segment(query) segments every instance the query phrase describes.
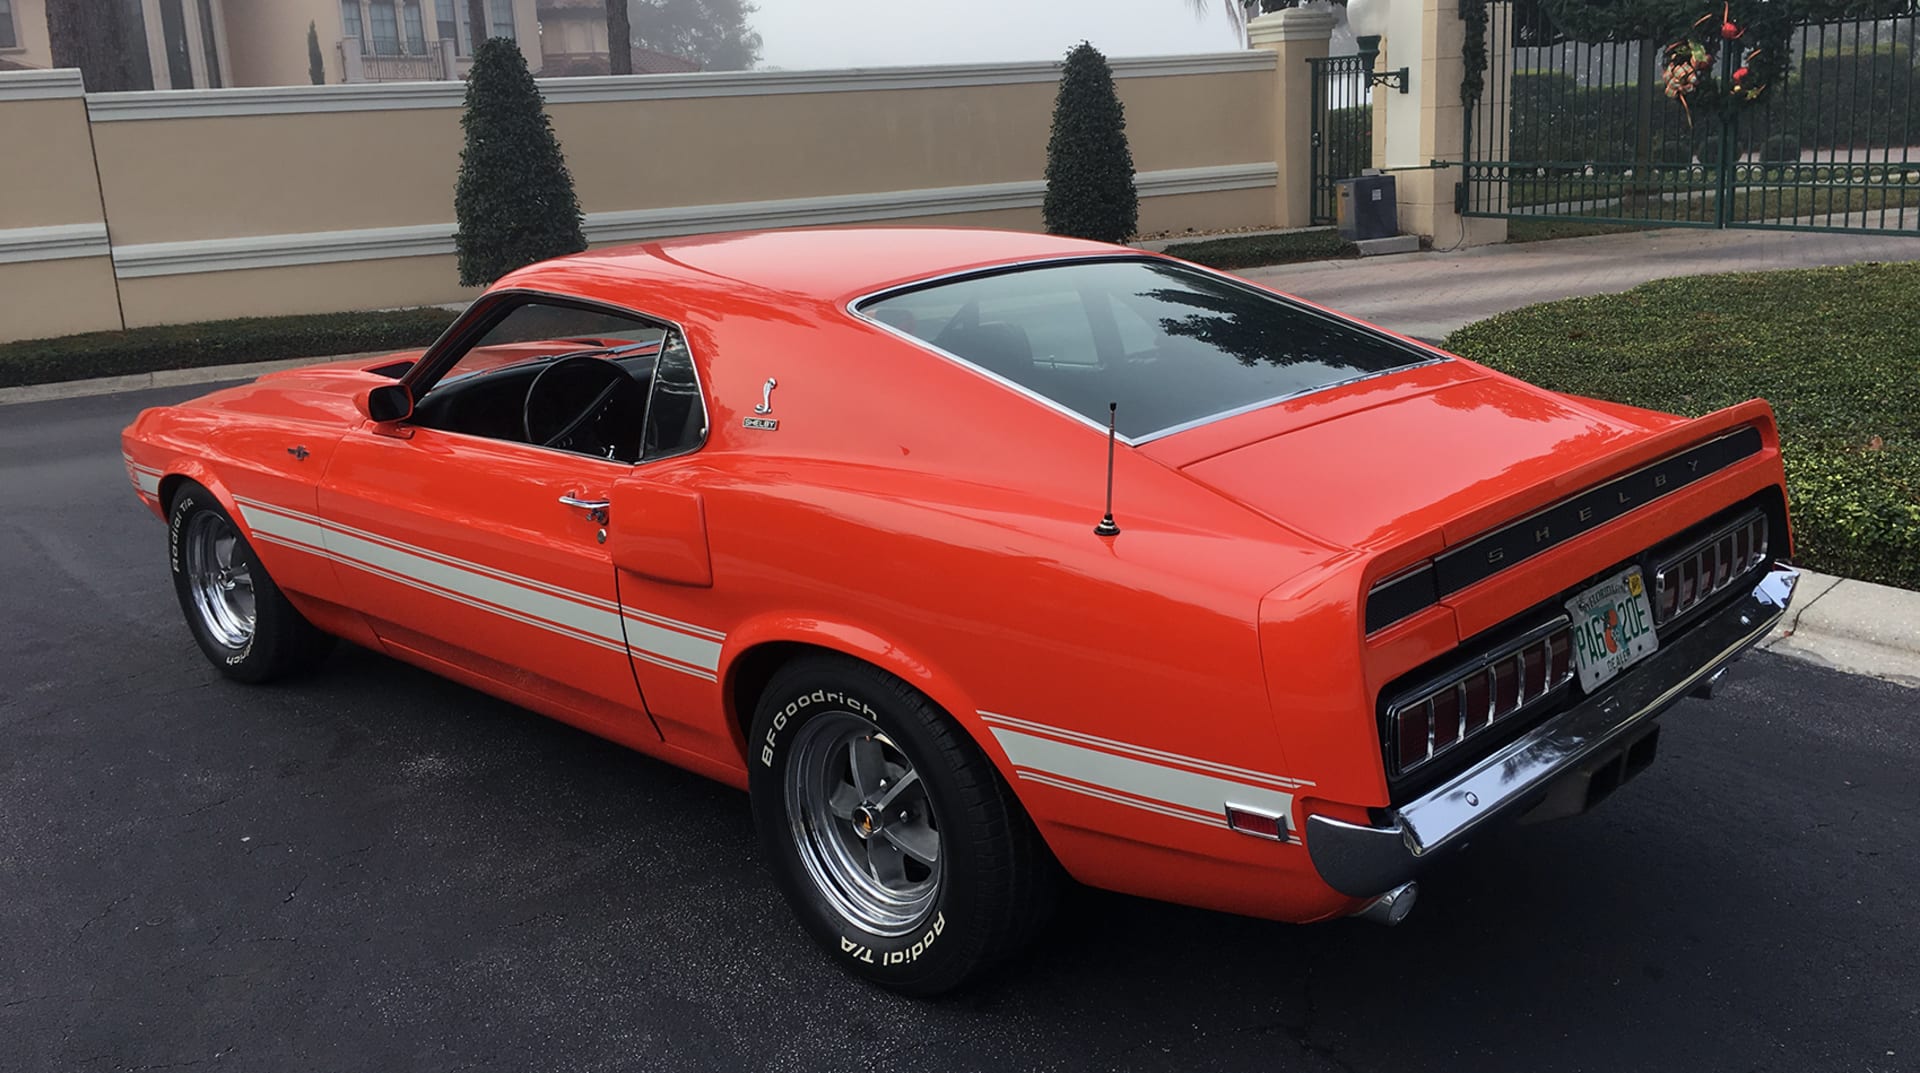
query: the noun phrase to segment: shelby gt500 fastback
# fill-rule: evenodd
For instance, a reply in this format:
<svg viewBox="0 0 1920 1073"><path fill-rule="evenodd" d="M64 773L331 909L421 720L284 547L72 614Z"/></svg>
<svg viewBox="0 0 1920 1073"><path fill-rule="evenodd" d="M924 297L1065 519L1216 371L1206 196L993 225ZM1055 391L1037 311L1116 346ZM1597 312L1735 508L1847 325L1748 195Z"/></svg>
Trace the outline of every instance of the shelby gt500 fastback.
<svg viewBox="0 0 1920 1073"><path fill-rule="evenodd" d="M368 646L748 791L774 878L803 926L848 969L910 994L941 992L1020 951L1062 880L1286 922L1405 915L1422 865L1496 821L1581 812L1654 759L1660 713L1711 682L1777 620L1794 584L1782 469L1771 410L1757 400L1694 421L1541 390L1464 359L1229 276L1154 254L1049 236L969 230L848 229L705 236L584 254L528 267L499 280L426 351L292 370L141 415L124 433L125 462L142 501L166 521L176 593L200 648L230 678L258 682L313 664L335 637Z"/></svg>

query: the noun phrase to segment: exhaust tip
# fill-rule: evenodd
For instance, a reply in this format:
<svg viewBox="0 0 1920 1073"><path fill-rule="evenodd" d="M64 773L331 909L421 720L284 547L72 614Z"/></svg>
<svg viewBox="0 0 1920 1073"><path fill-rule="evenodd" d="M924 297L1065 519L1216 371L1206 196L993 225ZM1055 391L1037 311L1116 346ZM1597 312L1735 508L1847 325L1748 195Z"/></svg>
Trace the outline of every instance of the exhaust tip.
<svg viewBox="0 0 1920 1073"><path fill-rule="evenodd" d="M1689 694L1692 697L1704 700L1712 700L1717 687L1727 674L1730 667L1722 666L1692 688Z"/></svg>
<svg viewBox="0 0 1920 1073"><path fill-rule="evenodd" d="M1402 922L1411 912L1417 899L1417 883L1409 881L1381 895L1353 915L1365 920L1385 926L1395 926Z"/></svg>

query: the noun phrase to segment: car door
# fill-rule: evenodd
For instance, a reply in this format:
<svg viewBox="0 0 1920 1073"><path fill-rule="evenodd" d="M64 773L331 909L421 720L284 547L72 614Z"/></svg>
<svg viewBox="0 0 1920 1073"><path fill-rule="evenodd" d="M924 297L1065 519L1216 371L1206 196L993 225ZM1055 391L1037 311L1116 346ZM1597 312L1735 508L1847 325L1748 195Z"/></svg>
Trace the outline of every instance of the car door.
<svg viewBox="0 0 1920 1073"><path fill-rule="evenodd" d="M606 502L614 483L633 467L629 460L515 440L507 413L521 410L517 386L555 353L609 342L633 347L605 326L546 343L515 338L490 346L513 321L509 310L475 308L482 323L450 332L452 352L431 352L421 360L424 395L410 420L369 423L347 435L337 449L319 493L322 539L339 572L347 601L364 614L382 643L456 677L478 678L540 707L562 709L583 726L616 738L659 738L648 717L629 657L613 565L606 544ZM498 390L480 382L485 375L499 380ZM477 341L463 350L461 337Z"/></svg>

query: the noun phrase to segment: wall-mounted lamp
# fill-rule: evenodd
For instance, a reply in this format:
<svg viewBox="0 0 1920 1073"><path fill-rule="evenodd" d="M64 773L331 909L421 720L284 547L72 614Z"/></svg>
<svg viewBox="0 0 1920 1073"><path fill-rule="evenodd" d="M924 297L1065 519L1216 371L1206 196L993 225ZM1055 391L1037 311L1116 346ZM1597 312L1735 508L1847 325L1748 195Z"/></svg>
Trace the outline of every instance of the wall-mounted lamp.
<svg viewBox="0 0 1920 1073"><path fill-rule="evenodd" d="M1375 73L1373 69L1379 54L1380 41L1387 31L1390 0L1348 0L1347 11L1349 28L1356 38L1358 55L1370 84L1391 86L1402 94L1409 93L1409 68L1404 66L1395 71Z"/></svg>

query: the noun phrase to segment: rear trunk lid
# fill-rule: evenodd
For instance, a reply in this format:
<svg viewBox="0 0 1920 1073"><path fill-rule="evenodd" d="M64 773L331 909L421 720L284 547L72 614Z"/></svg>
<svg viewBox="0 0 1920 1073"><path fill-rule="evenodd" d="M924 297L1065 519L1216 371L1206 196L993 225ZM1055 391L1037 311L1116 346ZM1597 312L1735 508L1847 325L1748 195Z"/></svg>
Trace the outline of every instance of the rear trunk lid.
<svg viewBox="0 0 1920 1073"><path fill-rule="evenodd" d="M1426 371L1427 388L1389 391L1377 403L1353 408L1331 398L1319 404L1334 409L1275 428L1270 418L1245 441L1194 459L1161 456L1191 478L1256 511L1329 542L1363 550L1379 550L1439 531L1449 545L1474 535L1492 510L1510 518L1576 491L1606 457L1649 438L1680 419L1625 410L1613 412L1480 370L1462 361L1442 375L1438 366Z"/></svg>

